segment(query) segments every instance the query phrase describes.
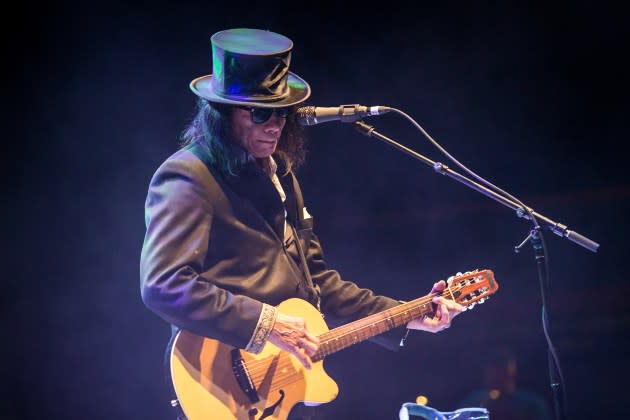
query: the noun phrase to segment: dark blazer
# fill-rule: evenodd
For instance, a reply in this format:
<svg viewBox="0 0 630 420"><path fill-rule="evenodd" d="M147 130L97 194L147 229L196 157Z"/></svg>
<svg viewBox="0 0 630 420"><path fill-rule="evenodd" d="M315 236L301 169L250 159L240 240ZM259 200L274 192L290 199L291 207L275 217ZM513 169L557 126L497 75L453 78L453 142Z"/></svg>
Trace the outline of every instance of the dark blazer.
<svg viewBox="0 0 630 420"><path fill-rule="evenodd" d="M191 147L176 152L159 167L151 180L145 205L146 233L141 256L141 291L144 304L168 322L195 334L216 339L242 349L248 344L256 327L264 303L274 306L289 298L296 297L315 303L318 295L300 268L300 260L294 247L288 247L284 238L285 207L271 179L253 162L245 166L238 176L224 176L211 166L199 148ZM318 238L311 230L312 220L302 218L303 210L297 206L301 196L296 196L294 175L290 173L279 177L286 193L287 222L294 224L299 232L313 282L321 292L321 309L329 321L357 319L399 304L396 300L381 296L342 279L337 271L327 268ZM388 348L397 349L405 328L400 328L373 339Z"/></svg>

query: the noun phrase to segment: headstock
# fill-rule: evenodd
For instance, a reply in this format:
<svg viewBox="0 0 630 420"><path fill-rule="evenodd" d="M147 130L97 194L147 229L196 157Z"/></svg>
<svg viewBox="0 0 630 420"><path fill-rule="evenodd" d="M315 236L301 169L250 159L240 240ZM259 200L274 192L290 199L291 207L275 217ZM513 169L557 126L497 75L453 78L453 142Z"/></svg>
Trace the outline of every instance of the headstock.
<svg viewBox="0 0 630 420"><path fill-rule="evenodd" d="M448 286L443 292L441 296L455 300L466 309L472 309L476 303L482 303L498 290L498 284L494 278L494 274L491 270L486 269L482 270L476 270L464 273L459 273L455 276L450 277L447 282Z"/></svg>

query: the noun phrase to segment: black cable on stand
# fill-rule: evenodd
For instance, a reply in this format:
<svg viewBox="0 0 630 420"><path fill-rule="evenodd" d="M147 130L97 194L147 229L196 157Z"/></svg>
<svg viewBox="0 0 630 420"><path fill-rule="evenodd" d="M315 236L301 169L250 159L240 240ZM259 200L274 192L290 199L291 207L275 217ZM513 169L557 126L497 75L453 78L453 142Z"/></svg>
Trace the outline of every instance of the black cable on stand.
<svg viewBox="0 0 630 420"><path fill-rule="evenodd" d="M546 249L543 234L540 226L536 223L526 239L514 249L516 253L520 252L520 248L529 241L533 247L539 281L539 286L541 291L542 307L541 313L542 317L542 325L548 349L548 365L550 380L550 385L553 397L555 418L559 420L565 419L566 398L564 385L564 380L555 348L551 339L547 298L550 287L548 264L546 254Z"/></svg>
<svg viewBox="0 0 630 420"><path fill-rule="evenodd" d="M557 420L562 420L566 418L565 412L566 402L563 377L558 357L551 339L547 298L550 283L546 249L542 229L539 221L543 222L547 228L559 236L564 237L594 252L598 250L599 244L567 228L567 226L552 220L536 212L516 198L477 175L455 159L434 140L418 123L405 113L394 108L382 107L385 111L393 111L403 116L409 120L443 153L452 161L478 181L474 181L452 170L442 163L433 161L397 142L379 133L371 126L360 120L354 123L358 131L364 135L377 138L422 162L432 167L436 172L454 179L508 207L516 211L517 216L532 221L533 227L527 237L520 245L515 247L515 252L519 252L526 242L531 242L534 250L541 293L542 305L542 322L544 333L548 348L548 354L550 381L554 403L555 416Z"/></svg>

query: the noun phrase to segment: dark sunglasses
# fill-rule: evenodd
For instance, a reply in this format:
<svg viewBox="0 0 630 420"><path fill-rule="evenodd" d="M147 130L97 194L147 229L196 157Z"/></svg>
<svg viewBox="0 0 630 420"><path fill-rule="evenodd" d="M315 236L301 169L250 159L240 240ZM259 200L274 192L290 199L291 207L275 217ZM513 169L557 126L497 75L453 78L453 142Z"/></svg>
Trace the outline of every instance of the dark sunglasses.
<svg viewBox="0 0 630 420"><path fill-rule="evenodd" d="M244 109L250 111L251 121L256 124L262 124L268 121L274 112L279 118L285 118L289 115L291 111L291 107L277 108L265 108L243 107L238 108Z"/></svg>

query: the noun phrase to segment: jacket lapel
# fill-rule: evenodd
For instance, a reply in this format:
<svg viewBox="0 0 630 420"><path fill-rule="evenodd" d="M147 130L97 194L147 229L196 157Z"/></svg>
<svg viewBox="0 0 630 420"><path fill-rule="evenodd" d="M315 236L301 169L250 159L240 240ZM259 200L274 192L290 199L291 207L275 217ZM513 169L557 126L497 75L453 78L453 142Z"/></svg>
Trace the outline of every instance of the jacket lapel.
<svg viewBox="0 0 630 420"><path fill-rule="evenodd" d="M241 170L237 176L227 176L224 178L226 182L234 192L251 203L253 207L257 210L280 239L284 237L284 207L279 194L268 175L261 170L256 163L250 162Z"/></svg>
<svg viewBox="0 0 630 420"><path fill-rule="evenodd" d="M280 175L283 171L280 166L279 164L278 176L283 189L285 193L286 199L284 204L287 214L287 221L295 226L298 219L297 207L295 195L292 183L292 175L293 174L289 173L283 176Z"/></svg>

